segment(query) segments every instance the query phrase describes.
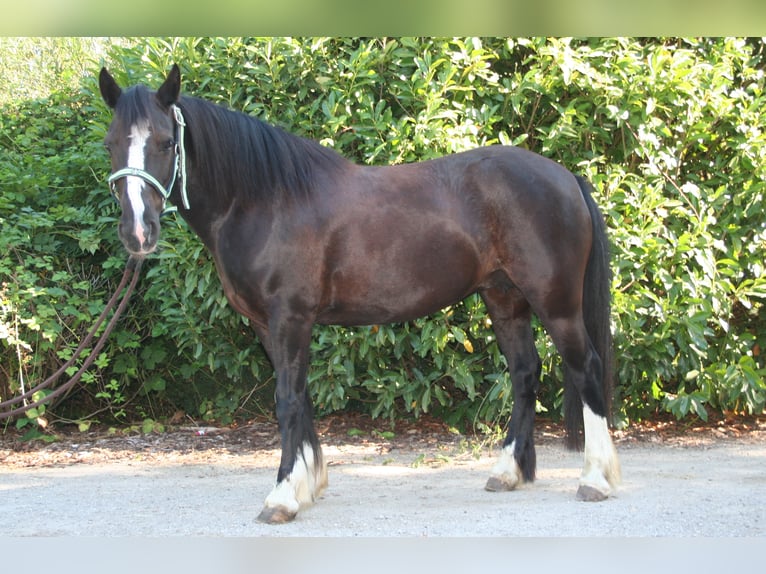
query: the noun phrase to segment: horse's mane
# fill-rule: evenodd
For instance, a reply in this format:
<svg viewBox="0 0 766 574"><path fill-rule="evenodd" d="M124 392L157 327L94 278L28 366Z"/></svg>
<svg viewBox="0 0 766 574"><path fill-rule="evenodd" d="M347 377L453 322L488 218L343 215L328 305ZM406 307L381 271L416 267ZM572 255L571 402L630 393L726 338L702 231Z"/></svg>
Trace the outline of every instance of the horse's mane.
<svg viewBox="0 0 766 574"><path fill-rule="evenodd" d="M195 97L183 96L178 103L187 124L185 142L189 167L207 194L218 194L227 198L244 196L255 201L262 200L278 201L302 200L311 196L318 170L341 166L347 161L333 150L314 141L296 136L253 117ZM120 111L129 122L134 123L136 119L146 116L150 107L149 99L154 94L142 86L137 86L125 92L119 101Z"/></svg>

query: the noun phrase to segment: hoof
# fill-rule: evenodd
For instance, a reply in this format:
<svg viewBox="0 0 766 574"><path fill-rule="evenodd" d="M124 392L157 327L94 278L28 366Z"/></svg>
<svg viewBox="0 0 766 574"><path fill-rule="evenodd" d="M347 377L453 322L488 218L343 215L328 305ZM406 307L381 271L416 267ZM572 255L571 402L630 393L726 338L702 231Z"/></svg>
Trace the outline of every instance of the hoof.
<svg viewBox="0 0 766 574"><path fill-rule="evenodd" d="M523 480L523 474L514 456L515 446L515 441L504 447L497 462L491 471L490 476L485 486L485 490L492 492L502 492L514 490Z"/></svg>
<svg viewBox="0 0 766 574"><path fill-rule="evenodd" d="M500 492L511 491L515 489L518 483L518 480L514 480L515 477L499 476L490 476L485 486L485 491L496 492Z"/></svg>
<svg viewBox="0 0 766 574"><path fill-rule="evenodd" d="M296 516L298 512L292 512L283 506L276 506L274 507L264 507L257 518L258 521L269 524L283 524L292 521Z"/></svg>
<svg viewBox="0 0 766 574"><path fill-rule="evenodd" d="M576 496L577 500L588 502L599 502L604 500L608 498L608 494L606 494L595 488L591 486L581 485L578 489Z"/></svg>

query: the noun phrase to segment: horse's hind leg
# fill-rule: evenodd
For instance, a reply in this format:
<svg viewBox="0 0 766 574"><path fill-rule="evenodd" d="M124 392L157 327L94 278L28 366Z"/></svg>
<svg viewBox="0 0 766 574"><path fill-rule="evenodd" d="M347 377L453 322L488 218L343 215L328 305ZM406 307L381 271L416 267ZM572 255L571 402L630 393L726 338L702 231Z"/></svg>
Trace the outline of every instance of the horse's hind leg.
<svg viewBox="0 0 766 574"><path fill-rule="evenodd" d="M607 408L601 383L602 377L602 363L588 336L580 314L577 313L570 317L544 321L547 329L564 360L566 382L576 388L582 400L585 444L584 449L584 467L580 478L577 498L586 501L600 501L608 497L620 480L620 466L608 428L607 419Z"/></svg>
<svg viewBox="0 0 766 574"><path fill-rule="evenodd" d="M493 468L485 487L488 491L502 491L513 490L522 482L532 482L535 476L536 460L533 433L535 406L541 368L541 362L535 346L529 305L521 293L508 282L500 282L495 286L480 293L488 310L499 345L508 363L514 396L514 402L507 435L499 459Z"/></svg>

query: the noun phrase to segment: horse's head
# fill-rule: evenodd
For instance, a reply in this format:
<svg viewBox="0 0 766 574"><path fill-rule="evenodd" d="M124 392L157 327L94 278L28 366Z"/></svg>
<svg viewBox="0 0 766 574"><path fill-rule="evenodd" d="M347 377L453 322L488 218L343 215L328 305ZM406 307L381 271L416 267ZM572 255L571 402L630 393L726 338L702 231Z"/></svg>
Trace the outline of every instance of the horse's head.
<svg viewBox="0 0 766 574"><path fill-rule="evenodd" d="M110 188L123 209L117 233L131 255L142 257L156 250L160 229L160 216L165 210L165 202L170 196L176 183L180 160L178 155L183 153L183 119L176 105L180 90L180 71L175 65L156 93L139 86L123 91L105 68L101 70L99 78L100 90L105 102L115 112L104 143L111 156L112 174L109 179Z"/></svg>

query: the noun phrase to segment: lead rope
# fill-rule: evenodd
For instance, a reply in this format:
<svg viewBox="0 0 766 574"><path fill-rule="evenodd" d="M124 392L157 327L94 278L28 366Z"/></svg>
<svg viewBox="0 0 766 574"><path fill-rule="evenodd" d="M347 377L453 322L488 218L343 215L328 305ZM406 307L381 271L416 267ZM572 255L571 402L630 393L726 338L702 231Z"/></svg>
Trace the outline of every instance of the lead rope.
<svg viewBox="0 0 766 574"><path fill-rule="evenodd" d="M82 352L92 340L96 332L104 320L109 311L113 308L122 290L132 273L131 280L123 297L114 314L90 354L81 367L73 377L54 391L43 398L30 404L0 413L0 420L12 417L23 413L30 409L48 402L67 391L77 383L85 371L90 367L97 357L123 311L137 283L143 260L131 257L128 261L121 280L114 294L90 331L75 351L72 357L53 374L37 386L21 395L0 403L0 409L4 409L24 401L36 393L52 385L79 357Z"/></svg>

